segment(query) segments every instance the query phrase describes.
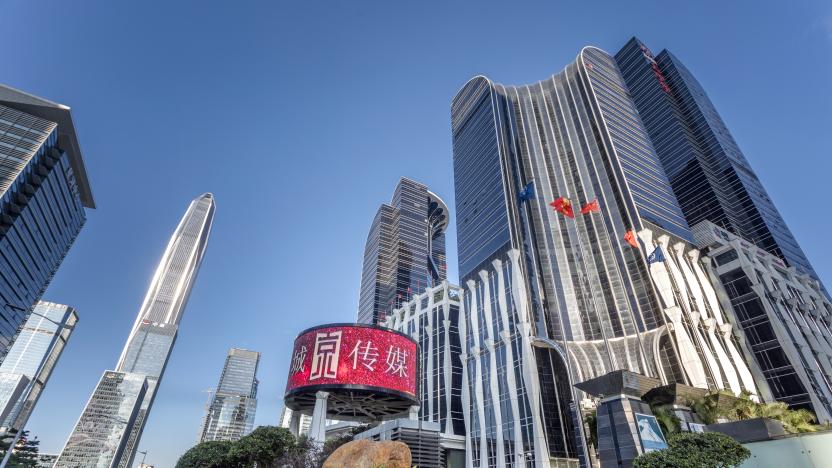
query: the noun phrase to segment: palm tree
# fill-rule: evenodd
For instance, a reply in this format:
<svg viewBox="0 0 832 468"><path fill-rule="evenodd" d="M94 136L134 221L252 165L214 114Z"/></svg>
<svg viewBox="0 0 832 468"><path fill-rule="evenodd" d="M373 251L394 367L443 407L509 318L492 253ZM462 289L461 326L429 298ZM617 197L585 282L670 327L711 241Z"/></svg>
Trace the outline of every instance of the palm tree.
<svg viewBox="0 0 832 468"><path fill-rule="evenodd" d="M718 403L720 393L712 393L690 403L690 406L706 424L712 424L723 418L732 421L738 421L759 418L766 418L776 420L782 423L786 431L790 433L815 432L821 428L815 424L816 419L811 411L805 409L791 410L784 402L758 403L752 400L749 394L743 393L727 407L721 408Z"/></svg>

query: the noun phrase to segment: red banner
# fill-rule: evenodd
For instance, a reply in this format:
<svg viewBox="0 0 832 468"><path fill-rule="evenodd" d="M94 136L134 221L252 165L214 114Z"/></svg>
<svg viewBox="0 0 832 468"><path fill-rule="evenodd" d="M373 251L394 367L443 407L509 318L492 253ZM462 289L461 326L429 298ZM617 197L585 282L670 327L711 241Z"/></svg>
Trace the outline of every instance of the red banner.
<svg viewBox="0 0 832 468"><path fill-rule="evenodd" d="M413 340L401 334L383 329L358 325L335 325L308 330L296 338L289 371L286 392L302 387L324 385L384 388L406 394L412 397L417 397L417 345Z"/></svg>

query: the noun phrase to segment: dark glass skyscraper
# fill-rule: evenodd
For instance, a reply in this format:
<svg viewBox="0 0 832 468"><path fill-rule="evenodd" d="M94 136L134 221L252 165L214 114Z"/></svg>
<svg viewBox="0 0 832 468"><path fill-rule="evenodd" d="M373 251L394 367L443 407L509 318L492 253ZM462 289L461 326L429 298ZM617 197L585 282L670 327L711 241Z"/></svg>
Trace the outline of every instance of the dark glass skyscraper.
<svg viewBox="0 0 832 468"><path fill-rule="evenodd" d="M219 440L237 440L253 430L257 401L258 380L256 376L261 353L232 347L228 353L219 382L208 409L200 437L200 442Z"/></svg>
<svg viewBox="0 0 832 468"><path fill-rule="evenodd" d="M108 388L97 388L87 405L82 419L87 418L93 422L76 425L64 450L73 450L72 457L62 454L57 466L117 466L122 468L131 466L146 421L177 336L179 324L193 286L206 249L215 210L214 198L209 192L192 201L170 240L155 273L130 335L117 365L116 372L107 371L99 384ZM137 382L146 380L146 390L141 393L138 411L128 420L118 416L123 424L113 425L110 421L116 416L89 409L107 406L106 402L97 402L97 395L111 399L110 388L114 380ZM87 438L109 438L114 441L124 439L123 447L110 453L111 458L96 456L78 465L64 464L83 456L72 444ZM126 409L129 402L125 400L115 405L127 416Z"/></svg>
<svg viewBox="0 0 832 468"><path fill-rule="evenodd" d="M707 220L752 242L759 247L781 258L799 271L818 278L811 265L699 82L677 57L665 50L654 57L649 48L636 38L632 38L615 56L617 62L667 175L687 221L691 225Z"/></svg>
<svg viewBox="0 0 832 468"><path fill-rule="evenodd" d="M396 188L391 202L380 207L372 224L365 246L358 312L358 322L377 324L383 322L385 317L413 296L444 281L446 277L445 234L449 214L446 204L424 185L403 177Z"/></svg>
<svg viewBox="0 0 832 468"><path fill-rule="evenodd" d="M85 209L95 207L70 109L65 106L4 86L0 84L0 360L8 352L13 340L35 303L43 294L86 220Z"/></svg>

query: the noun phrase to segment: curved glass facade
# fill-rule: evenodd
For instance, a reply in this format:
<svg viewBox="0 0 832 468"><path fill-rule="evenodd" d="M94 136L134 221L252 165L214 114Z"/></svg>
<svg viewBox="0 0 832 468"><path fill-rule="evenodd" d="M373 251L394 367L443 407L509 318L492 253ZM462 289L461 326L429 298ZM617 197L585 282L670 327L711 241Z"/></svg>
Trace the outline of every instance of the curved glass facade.
<svg viewBox="0 0 832 468"><path fill-rule="evenodd" d="M626 243L625 233L655 226L682 239L691 239L690 231L613 57L598 49L587 47L561 73L529 86L505 86L477 76L461 89L452 103L452 121L460 277L465 287L464 363L468 388L466 406L470 416L471 453L475 466L502 466L502 462L538 466L546 459L576 460L585 456L575 383L621 369L670 380L683 374L673 349L659 344L669 331L642 252ZM570 219L553 210L548 204L561 197L569 198L577 211L585 204L597 199L601 211ZM535 192L529 200L518 195L531 183ZM509 404L522 394L530 396L516 407Z"/></svg>

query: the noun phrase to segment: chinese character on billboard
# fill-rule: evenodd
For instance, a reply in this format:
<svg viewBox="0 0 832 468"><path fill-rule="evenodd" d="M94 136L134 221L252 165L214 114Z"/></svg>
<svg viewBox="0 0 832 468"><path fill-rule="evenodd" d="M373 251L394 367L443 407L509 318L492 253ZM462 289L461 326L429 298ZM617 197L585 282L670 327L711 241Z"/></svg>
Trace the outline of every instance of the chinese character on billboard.
<svg viewBox="0 0 832 468"><path fill-rule="evenodd" d="M304 387L314 386L318 390L326 387L389 390L415 399L417 394L417 375L418 357L417 344L410 338L397 332L376 327L359 325L329 325L308 330L300 334L295 341L290 367L286 393L294 393Z"/></svg>

